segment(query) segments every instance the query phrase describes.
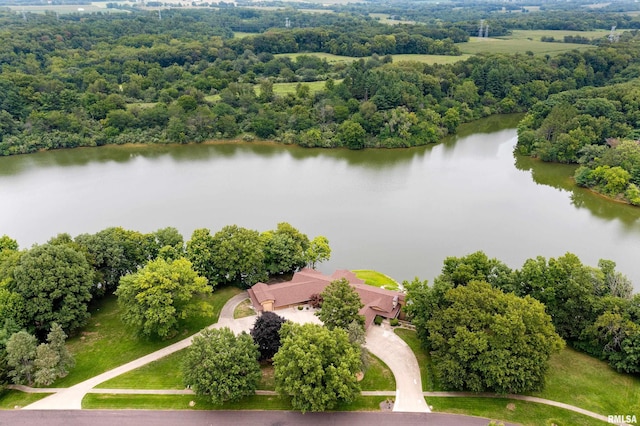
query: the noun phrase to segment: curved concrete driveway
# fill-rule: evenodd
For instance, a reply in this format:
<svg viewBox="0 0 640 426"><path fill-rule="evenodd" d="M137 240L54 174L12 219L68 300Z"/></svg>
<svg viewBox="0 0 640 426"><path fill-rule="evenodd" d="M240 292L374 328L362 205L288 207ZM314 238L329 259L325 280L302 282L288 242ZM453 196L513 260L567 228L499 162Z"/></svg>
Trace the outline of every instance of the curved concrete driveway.
<svg viewBox="0 0 640 426"><path fill-rule="evenodd" d="M386 363L392 371L396 380L396 389L394 411L411 412L430 412L422 394L422 387L419 368L413 353L404 341L387 328L374 326L367 333L367 349ZM191 345L194 335L171 345L70 387L58 390L53 394L27 406L23 409L58 410L80 409L83 397L101 383L154 361ZM233 313L238 304L247 298L247 294L244 292L233 297L223 306L217 323L213 324L208 328L219 328L228 327L236 333L248 332L254 324L256 316L234 319ZM287 308L276 313L296 323L321 323L312 310L292 308Z"/></svg>
<svg viewBox="0 0 640 426"><path fill-rule="evenodd" d="M24 409L45 410L58 410L81 409L82 400L89 391L101 383L154 361L185 348L191 345L193 338L196 334L150 354L137 359L70 387L61 390L51 395L24 407ZM233 312L236 306L243 300L247 298L246 292L233 297L223 306L218 322L208 328L220 328L226 326L244 326L241 323L235 324L233 318ZM233 327L234 332L239 332Z"/></svg>
<svg viewBox="0 0 640 426"><path fill-rule="evenodd" d="M393 411L406 412L430 412L423 394L420 371L416 358L411 348L386 325L372 327L367 331L365 347L372 353L385 362L394 374L396 382L396 396Z"/></svg>

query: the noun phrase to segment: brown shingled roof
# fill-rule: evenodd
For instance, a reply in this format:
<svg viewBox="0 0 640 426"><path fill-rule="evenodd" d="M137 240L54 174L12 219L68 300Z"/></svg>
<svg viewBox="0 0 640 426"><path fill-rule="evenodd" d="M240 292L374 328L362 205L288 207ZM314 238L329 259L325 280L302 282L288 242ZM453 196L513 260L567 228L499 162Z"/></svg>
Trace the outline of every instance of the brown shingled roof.
<svg viewBox="0 0 640 426"><path fill-rule="evenodd" d="M399 292L366 285L363 280L357 278L353 272L346 270L338 270L329 277L313 269L304 269L295 273L290 281L269 285L262 283L255 284L249 291L249 295L254 306L257 310L262 310L262 302L273 301L273 307L276 309L308 302L313 294L320 294L334 280L346 278L358 294L364 306L359 313L365 317L365 329L370 325L377 314L387 318L395 318L398 314L405 296Z"/></svg>

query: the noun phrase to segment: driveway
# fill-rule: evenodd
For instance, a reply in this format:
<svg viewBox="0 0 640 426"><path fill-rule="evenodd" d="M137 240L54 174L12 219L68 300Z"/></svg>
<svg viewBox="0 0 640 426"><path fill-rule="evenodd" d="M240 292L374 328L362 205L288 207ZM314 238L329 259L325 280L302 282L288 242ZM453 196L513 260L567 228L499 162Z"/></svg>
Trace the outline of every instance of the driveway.
<svg viewBox="0 0 640 426"><path fill-rule="evenodd" d="M396 382L396 396L393 411L426 413L430 412L423 395L420 371L415 355L408 345L399 337L398 337L386 323L380 326L373 326L367 331L365 347L372 353L385 362L394 374Z"/></svg>
<svg viewBox="0 0 640 426"><path fill-rule="evenodd" d="M426 413L430 411L424 399L418 364L413 353L406 343L385 326L373 326L367 333L367 341L366 346L369 351L384 361L392 371L396 380L396 393L394 411ZM105 381L140 367L189 346L194 336L190 337L152 353L65 389L61 389L57 392L25 407L25 409L44 410L79 410L84 396L97 385ZM208 328L217 328L228 327L236 333L249 332L255 322L256 316L251 316L233 320L233 313L237 305L247 298L246 292L230 298L222 309L218 322ZM288 308L276 311L278 314L296 323L310 323L321 324L313 309L306 309Z"/></svg>

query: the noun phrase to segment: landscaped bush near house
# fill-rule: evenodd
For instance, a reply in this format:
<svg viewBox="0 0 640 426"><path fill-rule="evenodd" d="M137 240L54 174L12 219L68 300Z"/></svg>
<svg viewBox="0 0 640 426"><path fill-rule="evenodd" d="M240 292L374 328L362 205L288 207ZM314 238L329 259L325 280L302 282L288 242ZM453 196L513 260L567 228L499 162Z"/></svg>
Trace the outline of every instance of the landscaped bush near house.
<svg viewBox="0 0 640 426"><path fill-rule="evenodd" d="M394 327L399 325L399 320L396 318L394 318L390 320L390 325Z"/></svg>
<svg viewBox="0 0 640 426"><path fill-rule="evenodd" d="M384 319L380 316L376 316L374 320L374 324L377 325L381 325L383 320Z"/></svg>

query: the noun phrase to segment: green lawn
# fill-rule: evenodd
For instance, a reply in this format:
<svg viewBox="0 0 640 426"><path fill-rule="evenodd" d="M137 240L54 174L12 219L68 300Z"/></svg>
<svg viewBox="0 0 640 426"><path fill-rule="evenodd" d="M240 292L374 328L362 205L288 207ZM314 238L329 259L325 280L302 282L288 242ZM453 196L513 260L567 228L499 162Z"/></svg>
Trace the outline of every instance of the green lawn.
<svg viewBox="0 0 640 426"><path fill-rule="evenodd" d="M221 308L231 297L242 292L238 288L232 287L215 289L214 293L203 298L213 307L213 315L209 317L203 316L192 317L182 323L179 333L170 340L149 339L138 336L135 332L124 327L121 321L116 298L112 296L103 300L93 309L93 313L88 325L84 327L78 335L68 340L67 344L70 351L74 354L76 361L76 366L69 375L55 382L51 387L66 387L80 382L174 343L191 335L211 324L217 322Z"/></svg>
<svg viewBox="0 0 640 426"><path fill-rule="evenodd" d="M45 397L51 395L47 393L25 393L20 391L5 389L7 390L0 391L0 409L12 409L21 408Z"/></svg>
<svg viewBox="0 0 640 426"><path fill-rule="evenodd" d="M382 273L372 270L352 270L353 273L360 279L364 280L367 285L378 287L390 290L399 290L399 285L397 281L390 277Z"/></svg>
<svg viewBox="0 0 640 426"><path fill-rule="evenodd" d="M640 413L640 378L615 372L606 363L582 353L566 348L560 353L553 356L550 361L549 370L545 378L545 387L543 391L531 393L531 395L572 405L604 415L622 413L629 414ZM403 329L394 330L412 349L416 355L420 367L424 391L443 390L436 381L430 357L422 348L415 332Z"/></svg>
<svg viewBox="0 0 640 426"><path fill-rule="evenodd" d="M160 359L109 380L98 385L95 388L112 389L185 389L182 379L181 362L186 350L187 349L183 349Z"/></svg>
<svg viewBox="0 0 640 426"><path fill-rule="evenodd" d="M99 384L96 388L109 389L184 389L181 370L181 362L186 348L139 368ZM395 380L393 374L381 360L370 353L369 362L369 367L361 384L362 390L395 390ZM264 390L275 390L274 369L269 363L261 365L262 377L257 389Z"/></svg>
<svg viewBox="0 0 640 426"><path fill-rule="evenodd" d="M237 319L251 316L256 315L256 311L253 309L251 301L248 299L240 303L235 309L233 315L234 319Z"/></svg>
<svg viewBox="0 0 640 426"><path fill-rule="evenodd" d="M500 39L496 38L480 39L476 37L472 37L469 42L461 43L457 44L462 53L472 55L480 53L504 53L506 54L523 53L530 51L537 55L543 55L548 54L552 56L575 49L581 50L592 49L596 46L581 44L540 42L539 37L537 40L519 39Z"/></svg>
<svg viewBox="0 0 640 426"><path fill-rule="evenodd" d="M361 390L366 391L385 391L383 390L395 391L396 387L395 378L392 372L385 363L373 354L369 353L369 366L362 381L360 382Z"/></svg>
<svg viewBox="0 0 640 426"><path fill-rule="evenodd" d="M420 368L423 391L439 391L443 390L440 385L433 369L430 354L423 349L415 331L406 329L397 328L393 331L407 343L414 353Z"/></svg>
<svg viewBox="0 0 640 426"><path fill-rule="evenodd" d="M595 419L563 409L546 405L516 400L486 398L426 397L427 403L433 407L433 411L462 414L484 417L500 421L515 422L527 426L554 425L561 426L571 426L575 425L588 426L598 426L608 424Z"/></svg>
<svg viewBox="0 0 640 426"><path fill-rule="evenodd" d="M618 373L609 367L606 363L582 353L567 348L560 353L552 356L544 390L532 395L573 405L604 415L613 414L633 414L640 415L640 378Z"/></svg>
<svg viewBox="0 0 640 426"><path fill-rule="evenodd" d="M291 406L288 398L284 398L276 395L272 396L258 395L246 397L239 402L231 402L218 406L211 404L206 398L193 395L135 395L89 394L84 397L82 404L82 409L144 409L167 410L184 409L207 410L291 410ZM332 411L374 411L379 410L380 403L386 399L384 397L366 396L360 396L350 404L340 404ZM194 406L190 407L191 400L195 402Z"/></svg>

